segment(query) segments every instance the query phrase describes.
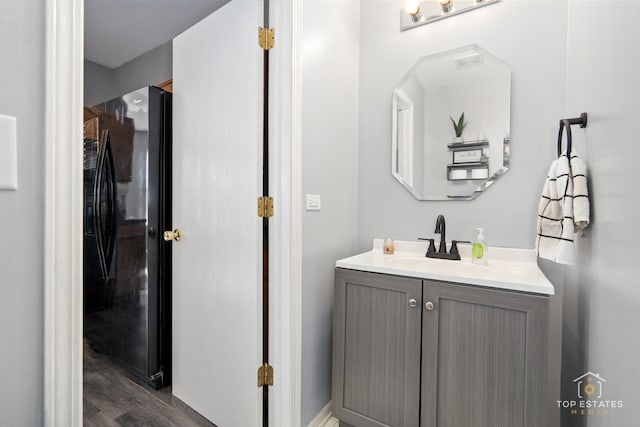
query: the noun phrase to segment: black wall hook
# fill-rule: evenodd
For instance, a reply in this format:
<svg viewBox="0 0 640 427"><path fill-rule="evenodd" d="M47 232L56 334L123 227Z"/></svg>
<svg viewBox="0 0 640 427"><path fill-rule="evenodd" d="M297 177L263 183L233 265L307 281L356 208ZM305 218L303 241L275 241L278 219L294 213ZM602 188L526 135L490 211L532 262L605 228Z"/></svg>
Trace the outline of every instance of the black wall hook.
<svg viewBox="0 0 640 427"><path fill-rule="evenodd" d="M571 126L574 125L579 124L581 128L586 128L588 120L588 116L586 112L582 112L578 118L561 119L559 123L558 144L557 148L558 152L558 158L562 153L562 141L563 129L567 128L566 129L567 137L567 155L571 156L570 155L572 148L572 141Z"/></svg>

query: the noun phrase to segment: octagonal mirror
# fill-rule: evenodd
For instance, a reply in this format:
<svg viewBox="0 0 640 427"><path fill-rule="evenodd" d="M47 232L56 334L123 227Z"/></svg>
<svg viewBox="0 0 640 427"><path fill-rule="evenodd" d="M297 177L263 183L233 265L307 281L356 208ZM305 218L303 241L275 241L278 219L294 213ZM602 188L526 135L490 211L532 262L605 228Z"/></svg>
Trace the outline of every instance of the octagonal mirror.
<svg viewBox="0 0 640 427"><path fill-rule="evenodd" d="M510 142L510 111L511 71L509 66L495 56L476 45L464 47L420 58L393 90L392 107L392 175L419 200L469 200L475 198L490 186L509 169Z"/></svg>

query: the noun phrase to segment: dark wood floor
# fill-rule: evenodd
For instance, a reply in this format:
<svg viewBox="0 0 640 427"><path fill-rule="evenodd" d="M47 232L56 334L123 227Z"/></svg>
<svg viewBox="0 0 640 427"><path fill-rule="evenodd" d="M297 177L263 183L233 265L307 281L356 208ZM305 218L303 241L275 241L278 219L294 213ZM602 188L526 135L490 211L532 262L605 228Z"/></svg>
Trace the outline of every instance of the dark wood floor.
<svg viewBox="0 0 640 427"><path fill-rule="evenodd" d="M142 427L189 427L193 426L214 427L214 425L171 394L170 387L157 391L145 385L139 384L130 379L122 369L112 363L108 358L93 351L85 345L84 354L84 372L83 383L84 387L83 410L84 426L92 426L109 427L113 426Z"/></svg>

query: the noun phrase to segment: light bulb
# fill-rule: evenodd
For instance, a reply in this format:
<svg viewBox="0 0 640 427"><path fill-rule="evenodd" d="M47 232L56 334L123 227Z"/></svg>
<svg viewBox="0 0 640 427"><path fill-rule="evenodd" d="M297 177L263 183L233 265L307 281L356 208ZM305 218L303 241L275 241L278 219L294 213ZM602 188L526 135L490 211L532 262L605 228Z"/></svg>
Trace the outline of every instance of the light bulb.
<svg viewBox="0 0 640 427"><path fill-rule="evenodd" d="M419 4L417 0L409 0L406 2L405 9L406 11L409 15L414 16L420 12L420 8Z"/></svg>
<svg viewBox="0 0 640 427"><path fill-rule="evenodd" d="M423 18L419 4L417 0L408 0L405 6L405 8L406 12L410 15L411 19L411 21L415 24L421 21Z"/></svg>
<svg viewBox="0 0 640 427"><path fill-rule="evenodd" d="M442 9L442 13L445 14L452 12L455 10L454 5L452 0L440 0L441 7Z"/></svg>

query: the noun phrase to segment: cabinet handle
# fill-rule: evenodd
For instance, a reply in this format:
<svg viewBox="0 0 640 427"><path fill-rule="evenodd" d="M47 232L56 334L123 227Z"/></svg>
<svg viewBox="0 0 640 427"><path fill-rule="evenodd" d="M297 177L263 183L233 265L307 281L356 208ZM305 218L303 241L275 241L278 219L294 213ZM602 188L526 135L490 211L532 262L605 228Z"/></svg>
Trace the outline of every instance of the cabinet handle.
<svg viewBox="0 0 640 427"><path fill-rule="evenodd" d="M409 305L409 307L414 308L417 306L417 301L414 299L410 299L408 303Z"/></svg>
<svg viewBox="0 0 640 427"><path fill-rule="evenodd" d="M425 308L430 311L433 310L434 306L434 304L430 301L425 303Z"/></svg>

